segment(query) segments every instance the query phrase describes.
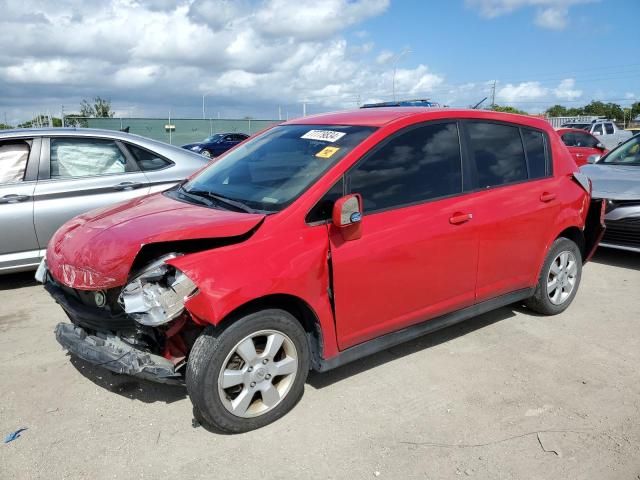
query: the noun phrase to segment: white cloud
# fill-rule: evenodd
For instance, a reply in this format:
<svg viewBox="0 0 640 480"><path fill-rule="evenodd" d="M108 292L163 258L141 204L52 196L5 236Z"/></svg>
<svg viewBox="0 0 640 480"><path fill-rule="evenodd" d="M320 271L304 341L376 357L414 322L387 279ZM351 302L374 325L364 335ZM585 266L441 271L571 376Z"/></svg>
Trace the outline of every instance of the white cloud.
<svg viewBox="0 0 640 480"><path fill-rule="evenodd" d="M581 4L591 3L599 0L465 0L468 7L478 10L481 16L490 19L509 14L517 10L527 8L534 8L535 12L534 20L535 24L543 28L557 30L561 30L565 28L568 22L569 14L569 9L573 6Z"/></svg>
<svg viewBox="0 0 640 480"><path fill-rule="evenodd" d="M559 100L572 101L577 99L582 96L582 90L575 89L575 80L571 78L563 79L555 90L554 88L554 93Z"/></svg>
<svg viewBox="0 0 640 480"><path fill-rule="evenodd" d="M499 89L496 93L496 103L516 103L519 101L529 101L541 99L548 94L548 90L540 85L540 82L534 81L527 82L523 82L516 85L510 84L510 83Z"/></svg>

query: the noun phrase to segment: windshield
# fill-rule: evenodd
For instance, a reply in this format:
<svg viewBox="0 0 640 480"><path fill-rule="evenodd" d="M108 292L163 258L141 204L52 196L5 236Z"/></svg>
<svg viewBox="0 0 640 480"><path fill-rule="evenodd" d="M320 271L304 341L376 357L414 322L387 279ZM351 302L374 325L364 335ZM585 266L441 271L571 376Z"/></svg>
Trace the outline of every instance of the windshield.
<svg viewBox="0 0 640 480"><path fill-rule="evenodd" d="M221 134L215 134L208 137L203 140L203 143L214 143L221 139L224 136Z"/></svg>
<svg viewBox="0 0 640 480"><path fill-rule="evenodd" d="M275 127L230 152L178 189L185 194L181 199L186 202L198 197L224 203L223 207L231 205L240 210L275 212L282 209L293 201L325 172L374 131L373 127L324 125L285 125Z"/></svg>
<svg viewBox="0 0 640 480"><path fill-rule="evenodd" d="M635 136L602 158L598 163L620 165L640 165L640 136Z"/></svg>

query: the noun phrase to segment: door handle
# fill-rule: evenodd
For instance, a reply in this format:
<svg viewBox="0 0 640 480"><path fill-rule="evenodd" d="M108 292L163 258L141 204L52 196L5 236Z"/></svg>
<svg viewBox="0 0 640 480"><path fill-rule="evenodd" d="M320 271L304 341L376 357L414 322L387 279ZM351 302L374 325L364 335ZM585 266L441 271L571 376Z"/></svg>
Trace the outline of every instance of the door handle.
<svg viewBox="0 0 640 480"><path fill-rule="evenodd" d="M473 215L471 213L463 214L465 213L456 212L450 217L449 222L454 225L457 225L462 224L472 219Z"/></svg>
<svg viewBox="0 0 640 480"><path fill-rule="evenodd" d="M543 192L540 197L540 201L544 202L545 203L553 201L556 197L556 194L547 192Z"/></svg>
<svg viewBox="0 0 640 480"><path fill-rule="evenodd" d="M0 198L0 203L17 203L25 201L31 198L27 195L10 194L4 196Z"/></svg>
<svg viewBox="0 0 640 480"><path fill-rule="evenodd" d="M138 182L123 182L113 187L114 190L123 191L127 191L142 187L142 184Z"/></svg>

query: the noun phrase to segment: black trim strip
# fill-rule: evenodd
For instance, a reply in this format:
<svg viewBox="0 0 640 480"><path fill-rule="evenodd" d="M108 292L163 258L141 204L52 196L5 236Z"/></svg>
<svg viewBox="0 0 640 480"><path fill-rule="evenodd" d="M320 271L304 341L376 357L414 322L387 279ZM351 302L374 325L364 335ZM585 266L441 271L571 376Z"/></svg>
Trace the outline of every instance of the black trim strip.
<svg viewBox="0 0 640 480"><path fill-rule="evenodd" d="M455 324L496 309L531 297L534 293L535 287L515 291L441 316L407 328L378 337L344 350L334 357L327 359L314 359L313 369L322 372L330 370L372 354L379 352L397 345Z"/></svg>

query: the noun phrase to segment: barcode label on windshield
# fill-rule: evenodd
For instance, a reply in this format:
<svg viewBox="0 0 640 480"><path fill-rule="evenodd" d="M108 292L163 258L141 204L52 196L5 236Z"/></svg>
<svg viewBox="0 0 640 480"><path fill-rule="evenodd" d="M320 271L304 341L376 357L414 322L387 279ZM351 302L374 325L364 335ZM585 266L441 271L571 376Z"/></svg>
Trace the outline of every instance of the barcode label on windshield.
<svg viewBox="0 0 640 480"><path fill-rule="evenodd" d="M306 139L323 141L330 142L335 142L347 134L344 132L325 130L310 130L300 138Z"/></svg>

